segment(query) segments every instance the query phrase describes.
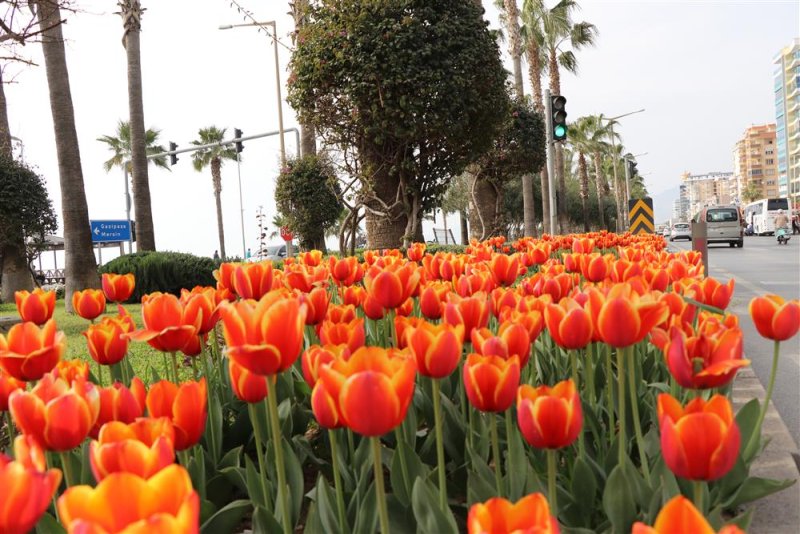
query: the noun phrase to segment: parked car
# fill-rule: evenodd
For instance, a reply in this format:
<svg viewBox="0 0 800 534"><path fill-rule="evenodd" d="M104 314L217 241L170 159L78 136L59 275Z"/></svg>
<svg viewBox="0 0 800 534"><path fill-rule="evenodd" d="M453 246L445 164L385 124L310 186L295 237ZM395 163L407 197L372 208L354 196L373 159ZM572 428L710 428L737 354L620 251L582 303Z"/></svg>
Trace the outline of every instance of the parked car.
<svg viewBox="0 0 800 534"><path fill-rule="evenodd" d="M738 207L731 205L718 205L703 208L695 217L695 222L705 221L707 225L707 243L728 243L730 247L743 247L744 228Z"/></svg>
<svg viewBox="0 0 800 534"><path fill-rule="evenodd" d="M671 233L671 227L668 225L667 225L663 228L662 233L663 237L667 237L666 238L670 237Z"/></svg>
<svg viewBox="0 0 800 534"><path fill-rule="evenodd" d="M258 254L259 258L257 261L266 260L277 261L281 261L286 258L287 252L285 243L282 245L274 245L266 247Z"/></svg>
<svg viewBox="0 0 800 534"><path fill-rule="evenodd" d="M675 223L672 227L670 235L670 241L674 241L678 239L686 239L691 241L691 231L689 223L683 222L678 222L680 223Z"/></svg>

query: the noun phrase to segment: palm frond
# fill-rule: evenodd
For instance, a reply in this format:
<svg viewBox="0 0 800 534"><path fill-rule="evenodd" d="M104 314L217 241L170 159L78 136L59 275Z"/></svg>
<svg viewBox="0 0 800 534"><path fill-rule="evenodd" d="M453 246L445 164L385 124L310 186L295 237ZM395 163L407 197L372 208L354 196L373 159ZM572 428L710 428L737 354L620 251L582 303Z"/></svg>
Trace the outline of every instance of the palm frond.
<svg viewBox="0 0 800 534"><path fill-rule="evenodd" d="M558 64L562 67L567 71L571 73L576 74L578 70L577 58L573 52L569 50L563 51L558 55Z"/></svg>
<svg viewBox="0 0 800 534"><path fill-rule="evenodd" d="M570 42L573 48L577 50L585 46L592 46L595 44L598 33L597 27L593 24L586 22L580 22L573 25L570 32Z"/></svg>

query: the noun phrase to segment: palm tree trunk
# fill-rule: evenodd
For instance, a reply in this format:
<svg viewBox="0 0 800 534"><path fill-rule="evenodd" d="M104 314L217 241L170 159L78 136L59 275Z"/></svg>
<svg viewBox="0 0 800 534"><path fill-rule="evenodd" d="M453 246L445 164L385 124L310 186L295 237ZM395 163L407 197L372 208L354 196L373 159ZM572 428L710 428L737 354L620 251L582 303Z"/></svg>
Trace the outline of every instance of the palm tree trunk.
<svg viewBox="0 0 800 534"><path fill-rule="evenodd" d="M590 228L589 221L588 203L589 189L589 179L586 158L584 152L579 152L578 159L578 164L580 180L580 193L582 209L583 226L584 232L589 232Z"/></svg>
<svg viewBox="0 0 800 534"><path fill-rule="evenodd" d="M465 246L469 244L469 236L468 219L468 215L466 210L459 210L460 234L460 238L461 244Z"/></svg>
<svg viewBox="0 0 800 534"><path fill-rule="evenodd" d="M597 197L599 216L599 226L601 230L605 227L605 223L604 219L605 215L604 210L604 187L605 179L602 174L601 165L601 156L600 152L594 152L593 156L595 171L595 180L597 193Z"/></svg>
<svg viewBox="0 0 800 534"><path fill-rule="evenodd" d="M541 82L541 72L540 53L539 46L535 39L531 36L527 39L526 48L526 54L528 61L528 67L529 79L531 84L534 107L539 113L544 113L544 109ZM543 231L547 231L550 218L549 195L549 178L546 164L540 172L540 182L542 194L542 209ZM528 234L526 223L526 235L536 235L535 222L535 212L534 214L534 230L532 234ZM527 196L525 192L525 183L523 180L523 195ZM554 229L549 229L550 233L554 233ZM530 186L533 187L532 181Z"/></svg>
<svg viewBox="0 0 800 534"><path fill-rule="evenodd" d="M519 12L516 0L504 0L505 18L507 32L509 40L509 52L512 59L514 82L514 87L517 98L522 99L524 94L521 60L522 52L520 30L518 22L519 16Z"/></svg>
<svg viewBox="0 0 800 534"><path fill-rule="evenodd" d="M300 129L300 155L303 156L316 154L316 134L314 126L304 121L299 121ZM290 6L295 25L295 32L293 35L293 43L294 38L306 24L306 14L309 7L309 0L295 0L294 2L290 2Z"/></svg>
<svg viewBox="0 0 800 534"><path fill-rule="evenodd" d="M60 23L62 19L57 0L37 0L39 28L44 28L41 39L46 70L58 161L65 246L66 297L65 304L67 311L72 312L71 296L74 291L100 286L97 267L93 250L76 127L62 32Z"/></svg>
<svg viewBox="0 0 800 534"><path fill-rule="evenodd" d="M123 44L126 50L128 73L128 87L130 126L133 194L135 208L137 247L140 251L155 250L154 228L153 224L147 160L142 91L142 78L140 48L140 27L141 8L139 0L125 0L120 3L124 29Z"/></svg>
<svg viewBox="0 0 800 534"><path fill-rule="evenodd" d="M221 162L220 158L213 158L210 164L212 176L213 191L215 198L218 233L220 252L220 256L223 261L227 259L225 247L223 220L221 197Z"/></svg>

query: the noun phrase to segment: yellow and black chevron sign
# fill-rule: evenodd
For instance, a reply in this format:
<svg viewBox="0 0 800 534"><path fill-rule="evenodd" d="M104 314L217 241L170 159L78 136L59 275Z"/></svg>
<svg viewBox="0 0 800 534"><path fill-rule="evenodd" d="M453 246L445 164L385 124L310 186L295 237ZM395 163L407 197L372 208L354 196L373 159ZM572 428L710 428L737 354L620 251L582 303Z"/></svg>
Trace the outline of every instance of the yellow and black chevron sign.
<svg viewBox="0 0 800 534"><path fill-rule="evenodd" d="M629 226L631 234L650 233L654 233L654 227L653 204L652 198L647 198L641 199L629 199Z"/></svg>

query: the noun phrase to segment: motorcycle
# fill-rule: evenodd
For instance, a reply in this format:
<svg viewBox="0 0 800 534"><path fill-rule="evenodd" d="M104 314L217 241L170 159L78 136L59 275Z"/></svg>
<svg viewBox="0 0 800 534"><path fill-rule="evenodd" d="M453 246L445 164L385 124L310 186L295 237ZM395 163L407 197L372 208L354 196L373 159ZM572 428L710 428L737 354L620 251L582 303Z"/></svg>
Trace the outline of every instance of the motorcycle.
<svg viewBox="0 0 800 534"><path fill-rule="evenodd" d="M788 232L786 228L778 228L775 233L777 240L778 244L787 244L791 236Z"/></svg>

